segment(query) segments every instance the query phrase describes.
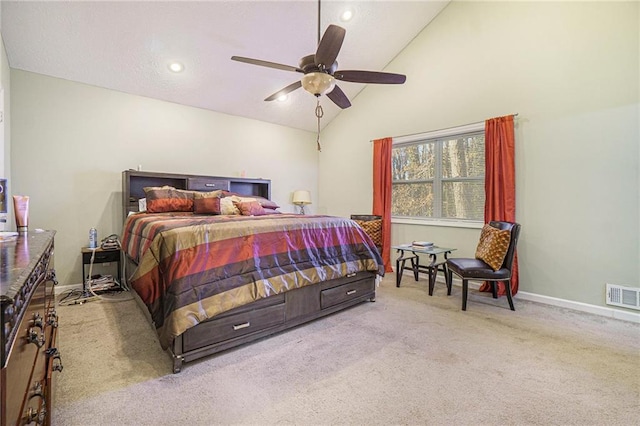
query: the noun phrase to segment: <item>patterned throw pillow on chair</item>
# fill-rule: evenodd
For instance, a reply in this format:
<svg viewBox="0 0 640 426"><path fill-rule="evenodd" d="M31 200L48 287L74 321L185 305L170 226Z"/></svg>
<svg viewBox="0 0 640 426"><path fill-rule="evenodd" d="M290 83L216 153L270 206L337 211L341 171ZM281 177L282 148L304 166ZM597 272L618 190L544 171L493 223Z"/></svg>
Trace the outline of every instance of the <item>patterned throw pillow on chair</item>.
<svg viewBox="0 0 640 426"><path fill-rule="evenodd" d="M495 271L499 270L501 267L509 247L511 234L510 230L500 230L489 225L490 224L485 224L482 231L475 255L476 258L485 262Z"/></svg>

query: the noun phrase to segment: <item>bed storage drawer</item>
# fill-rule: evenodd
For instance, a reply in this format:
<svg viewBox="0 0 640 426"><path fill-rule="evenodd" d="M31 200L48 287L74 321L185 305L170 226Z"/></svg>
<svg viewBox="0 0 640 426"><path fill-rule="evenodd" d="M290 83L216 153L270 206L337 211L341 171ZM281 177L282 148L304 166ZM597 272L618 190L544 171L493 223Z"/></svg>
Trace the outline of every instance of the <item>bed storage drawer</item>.
<svg viewBox="0 0 640 426"><path fill-rule="evenodd" d="M230 190L230 181L222 179L202 178L195 177L197 178L188 178L188 190L204 191L225 190Z"/></svg>
<svg viewBox="0 0 640 426"><path fill-rule="evenodd" d="M368 278L326 289L321 291L321 308L324 309L346 302L353 300L372 293L375 291L375 280Z"/></svg>
<svg viewBox="0 0 640 426"><path fill-rule="evenodd" d="M189 329L184 333L183 340L183 350L186 351L198 348L207 345L217 343L276 326L285 322L285 304L283 302L276 305L268 306L222 317L201 323L197 327Z"/></svg>

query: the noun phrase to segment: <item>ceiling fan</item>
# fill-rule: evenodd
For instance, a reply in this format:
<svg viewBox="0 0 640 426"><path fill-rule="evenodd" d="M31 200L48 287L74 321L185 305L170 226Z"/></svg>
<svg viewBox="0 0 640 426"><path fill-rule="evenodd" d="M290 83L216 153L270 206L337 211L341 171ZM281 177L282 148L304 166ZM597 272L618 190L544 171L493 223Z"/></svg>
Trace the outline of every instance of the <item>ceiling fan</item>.
<svg viewBox="0 0 640 426"><path fill-rule="evenodd" d="M345 109L351 106L350 101L341 89L336 84L336 80L349 82L375 84L402 84L407 80L405 75L392 73L358 70L337 70L338 64L336 60L347 32L344 28L332 24L328 26L322 38L320 38L320 1L318 1L318 45L315 53L303 57L299 62L298 67L261 60L236 56L232 56L232 60L256 65L304 74L300 80L293 83L266 98L265 101L273 101L301 87L310 93L317 97L325 95L341 108Z"/></svg>

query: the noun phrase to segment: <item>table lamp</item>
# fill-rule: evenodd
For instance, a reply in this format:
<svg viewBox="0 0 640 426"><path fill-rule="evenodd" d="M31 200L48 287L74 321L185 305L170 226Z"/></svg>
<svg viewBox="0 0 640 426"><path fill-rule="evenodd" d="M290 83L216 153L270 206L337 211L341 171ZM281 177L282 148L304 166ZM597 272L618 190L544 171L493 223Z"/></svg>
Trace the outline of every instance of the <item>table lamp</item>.
<svg viewBox="0 0 640 426"><path fill-rule="evenodd" d="M311 203L310 191L305 190L296 190L293 194L292 203L300 207L300 214L305 215L304 206Z"/></svg>

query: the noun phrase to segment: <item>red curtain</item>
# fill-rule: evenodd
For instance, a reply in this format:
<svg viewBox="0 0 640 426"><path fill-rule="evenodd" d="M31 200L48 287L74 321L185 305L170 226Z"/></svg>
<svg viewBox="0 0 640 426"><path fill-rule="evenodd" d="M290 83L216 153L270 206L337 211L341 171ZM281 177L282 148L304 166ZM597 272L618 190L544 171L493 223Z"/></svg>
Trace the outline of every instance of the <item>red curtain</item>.
<svg viewBox="0 0 640 426"><path fill-rule="evenodd" d="M493 220L515 222L515 152L514 115L488 119L485 123L485 153L486 157L485 180L485 204L484 219L486 224ZM518 265L516 256L513 263L511 283L512 294L516 295L518 288ZM506 294L504 283L498 281L498 295ZM492 291L489 283L483 283L479 291Z"/></svg>
<svg viewBox="0 0 640 426"><path fill-rule="evenodd" d="M373 141L373 214L382 216L383 220L382 237L382 257L386 272L392 272L390 256L391 242L391 184L392 180L391 167L392 143L392 138L384 138Z"/></svg>

